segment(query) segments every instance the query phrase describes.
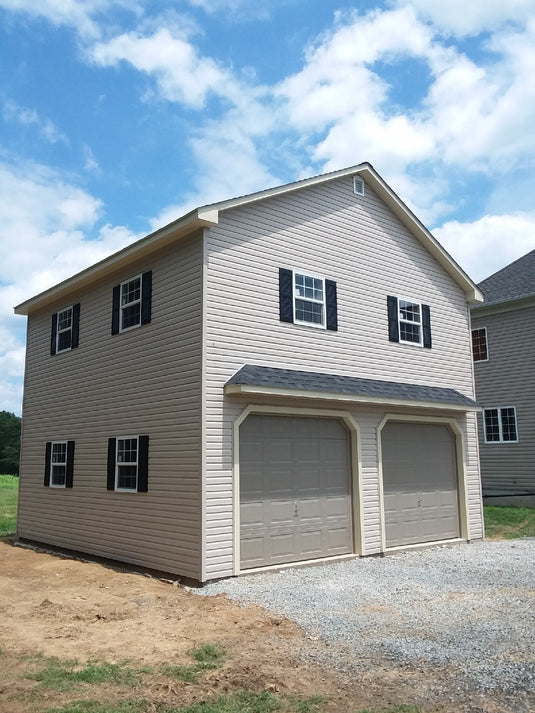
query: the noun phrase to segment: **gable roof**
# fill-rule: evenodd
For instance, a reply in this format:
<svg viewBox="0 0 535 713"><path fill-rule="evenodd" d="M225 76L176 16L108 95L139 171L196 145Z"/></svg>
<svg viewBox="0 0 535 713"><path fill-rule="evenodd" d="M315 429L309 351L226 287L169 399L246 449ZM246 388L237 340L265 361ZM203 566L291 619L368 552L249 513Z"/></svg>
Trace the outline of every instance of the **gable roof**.
<svg viewBox="0 0 535 713"><path fill-rule="evenodd" d="M503 268L479 283L479 287L484 296L484 302L481 308L512 301L535 297L535 250L532 251Z"/></svg>
<svg viewBox="0 0 535 713"><path fill-rule="evenodd" d="M93 282L98 277L102 277L202 228L218 225L220 212L324 183L346 176L359 175L385 203L418 241L427 249L464 292L469 303L482 301L482 295L475 284L412 212L377 173L371 164L366 162L355 166L309 178L247 195L199 207L169 224L62 282L15 307L15 313L25 315Z"/></svg>
<svg viewBox="0 0 535 713"><path fill-rule="evenodd" d="M451 409L467 411L479 409L476 402L453 389L345 376L323 373L275 368L252 365L245 365L226 382L225 389L226 394L263 394L332 400L399 405L409 405L425 407L446 407Z"/></svg>

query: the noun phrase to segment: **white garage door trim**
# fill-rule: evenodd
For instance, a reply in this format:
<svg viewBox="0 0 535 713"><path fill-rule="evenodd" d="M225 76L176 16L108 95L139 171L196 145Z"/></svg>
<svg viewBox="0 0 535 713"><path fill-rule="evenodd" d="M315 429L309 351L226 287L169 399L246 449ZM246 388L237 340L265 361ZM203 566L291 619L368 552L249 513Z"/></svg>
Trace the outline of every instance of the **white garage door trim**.
<svg viewBox="0 0 535 713"><path fill-rule="evenodd" d="M384 502L383 471L383 460L381 434L384 427L391 421L401 421L415 423L430 423L449 426L455 438L458 481L460 529L462 539L468 540L467 484L465 462L465 451L463 433L457 421L452 418L425 416L417 416L397 414L386 414L377 428L377 438L380 516L381 532L381 552L387 552L400 548L387 548L386 543L386 528ZM407 545L400 549L408 549L412 547L419 547L423 545ZM438 545L441 541L435 541L427 544Z"/></svg>
<svg viewBox="0 0 535 713"><path fill-rule="evenodd" d="M239 462L240 444L240 424L251 414L264 414L294 416L303 416L333 418L343 421L348 429L350 438L350 460L352 495L352 508L354 540L354 552L351 556L366 554L362 549L364 540L361 489L360 435L358 425L353 418L350 413L332 410L294 407L252 405L245 408L234 423L233 430L233 575L239 575L241 570L240 565L240 466ZM295 566L300 563L294 562L287 566ZM282 565L276 565L275 569L280 569ZM265 571L270 568L264 566ZM317 562L322 560L313 560Z"/></svg>

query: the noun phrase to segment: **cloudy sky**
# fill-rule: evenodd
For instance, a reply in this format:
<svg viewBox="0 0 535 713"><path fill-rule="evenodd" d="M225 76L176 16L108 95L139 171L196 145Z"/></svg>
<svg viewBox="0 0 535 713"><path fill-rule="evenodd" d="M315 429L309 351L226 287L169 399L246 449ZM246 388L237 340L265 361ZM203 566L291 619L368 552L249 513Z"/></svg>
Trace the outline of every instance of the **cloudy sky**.
<svg viewBox="0 0 535 713"><path fill-rule="evenodd" d="M206 0L0 0L0 53L2 73L0 88L0 408L20 413L26 318L13 316L13 306L196 206L369 160L476 282L535 247L535 0Z"/></svg>

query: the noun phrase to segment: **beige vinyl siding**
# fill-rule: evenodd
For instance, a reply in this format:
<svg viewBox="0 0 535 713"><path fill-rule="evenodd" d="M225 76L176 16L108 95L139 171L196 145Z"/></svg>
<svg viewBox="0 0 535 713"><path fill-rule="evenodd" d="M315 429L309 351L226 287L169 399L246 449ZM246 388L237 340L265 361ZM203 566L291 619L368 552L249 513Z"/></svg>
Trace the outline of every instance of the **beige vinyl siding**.
<svg viewBox="0 0 535 713"><path fill-rule="evenodd" d="M232 564L232 423L244 407L222 394L225 382L245 363L447 387L473 397L473 381L466 300L463 291L367 186L365 198L353 195L352 177L344 178L220 213L219 225L206 231L205 381L207 430L206 435L206 577L230 575ZM278 267L309 272L338 282L338 332L279 322ZM389 294L430 305L433 349L388 342L387 298ZM376 438L372 424L366 425L364 411L355 416L362 419L363 495L367 554L378 550L379 530ZM478 474L477 464L470 467L471 489L475 509ZM466 429L469 451L473 451L474 428ZM480 530L480 515L475 515L474 531Z"/></svg>
<svg viewBox="0 0 535 713"><path fill-rule="evenodd" d="M488 361L474 363L478 403L484 408L506 407L515 406L519 443L485 443L482 419L480 423L480 450L483 491L485 495L535 494L535 307L521 309L478 317L475 311L472 316L472 329L486 327L489 353Z"/></svg>
<svg viewBox="0 0 535 713"><path fill-rule="evenodd" d="M202 241L200 236L160 252L72 297L72 302L81 302L79 348L50 357L51 313L66 305L58 304L29 316L24 408L23 454L20 489L19 536L25 538L199 579L200 575L201 489L201 380ZM114 492L106 490L108 437L149 434L149 487L147 493ZM152 322L116 335L111 334L112 298L113 285L147 270L152 270ZM43 487L45 444L48 440L75 440L74 486L71 490Z"/></svg>

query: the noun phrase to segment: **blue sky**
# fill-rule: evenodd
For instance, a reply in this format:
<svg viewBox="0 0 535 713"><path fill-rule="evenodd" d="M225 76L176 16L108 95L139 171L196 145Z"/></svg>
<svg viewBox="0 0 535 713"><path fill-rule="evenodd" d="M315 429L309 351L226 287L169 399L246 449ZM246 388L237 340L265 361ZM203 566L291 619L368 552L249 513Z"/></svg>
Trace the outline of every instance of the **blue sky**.
<svg viewBox="0 0 535 713"><path fill-rule="evenodd" d="M31 0L0 0L0 333L0 408L20 413L24 358L25 318L13 316L13 306L197 206L369 160L476 282L535 247L535 0L399 0L338 2L334 0Z"/></svg>

